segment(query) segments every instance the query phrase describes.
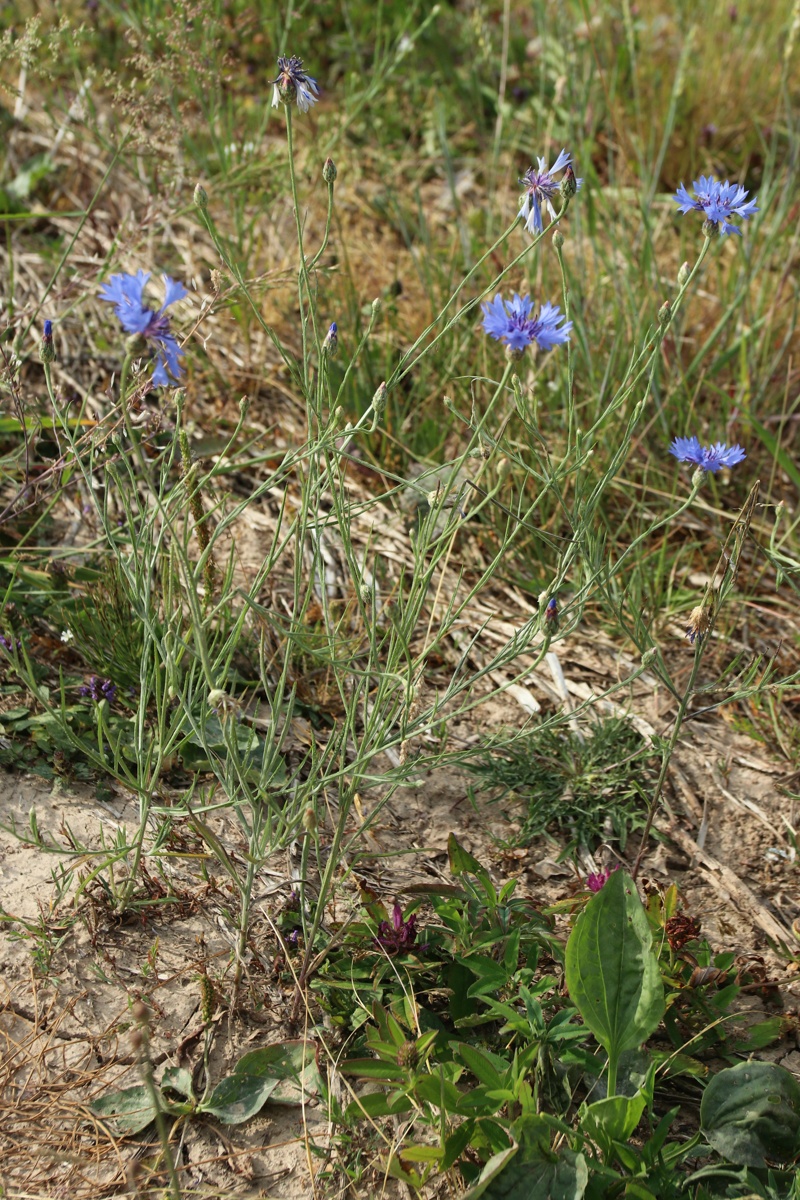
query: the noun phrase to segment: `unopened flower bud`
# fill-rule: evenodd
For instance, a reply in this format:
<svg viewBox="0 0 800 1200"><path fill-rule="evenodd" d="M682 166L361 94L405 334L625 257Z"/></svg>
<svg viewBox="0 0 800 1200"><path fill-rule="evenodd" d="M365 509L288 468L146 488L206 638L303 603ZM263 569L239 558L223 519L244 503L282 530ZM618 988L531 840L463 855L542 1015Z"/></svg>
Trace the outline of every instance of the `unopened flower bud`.
<svg viewBox="0 0 800 1200"><path fill-rule="evenodd" d="M556 251L560 251L564 243L564 238L560 230L556 229L553 235L552 241Z"/></svg>
<svg viewBox="0 0 800 1200"><path fill-rule="evenodd" d="M414 1070L417 1066L419 1062L419 1052L415 1042L411 1041L405 1041L399 1048L397 1054L397 1063L402 1069Z"/></svg>
<svg viewBox="0 0 800 1200"><path fill-rule="evenodd" d="M641 662L643 667L648 667L655 659L657 655L657 649L654 647L649 647L641 656Z"/></svg>
<svg viewBox="0 0 800 1200"><path fill-rule="evenodd" d="M195 204L200 210L205 210L208 205L208 196L206 191L202 185L199 183L195 186L193 198Z"/></svg>
<svg viewBox="0 0 800 1200"><path fill-rule="evenodd" d="M336 180L338 172L335 164L330 156L325 159L322 171L323 178L326 183L331 184Z"/></svg>
<svg viewBox="0 0 800 1200"><path fill-rule="evenodd" d="M304 811L302 820L303 828L307 833L312 834L317 830L317 820L315 810L311 807L307 807Z"/></svg>
<svg viewBox="0 0 800 1200"><path fill-rule="evenodd" d="M372 302L371 306L372 310L373 318L377 317L380 312L382 306L382 302L380 298L375 298Z"/></svg>
<svg viewBox="0 0 800 1200"><path fill-rule="evenodd" d="M332 322L325 337L322 347L323 351L326 352L331 359L335 358L338 351L338 328L336 322Z"/></svg>
<svg viewBox="0 0 800 1200"><path fill-rule="evenodd" d="M240 398L239 405L240 416L244 418L249 408L250 401L248 395L244 395Z"/></svg>
<svg viewBox="0 0 800 1200"><path fill-rule="evenodd" d="M506 457L501 457L497 463L496 468L496 474L498 483L503 483L509 476L511 472L511 461Z"/></svg>
<svg viewBox="0 0 800 1200"><path fill-rule="evenodd" d="M683 287L688 280L691 272L688 262L684 262L680 267L677 278L678 287Z"/></svg>
<svg viewBox="0 0 800 1200"><path fill-rule="evenodd" d="M50 363L54 361L55 357L55 352L52 334L52 322L49 320L45 320L42 340L40 350L40 358L43 363Z"/></svg>
<svg viewBox="0 0 800 1200"><path fill-rule="evenodd" d="M575 175L572 166L568 165L565 170L565 172L560 184L560 191L562 196L566 199L570 199L577 193L577 184Z"/></svg>
<svg viewBox="0 0 800 1200"><path fill-rule="evenodd" d="M558 629L559 617L557 601L556 597L551 597L548 602L545 609L544 616L545 626L552 631Z"/></svg>
<svg viewBox="0 0 800 1200"><path fill-rule="evenodd" d="M658 320L660 325L663 326L667 324L671 314L670 305L668 301L665 301L660 308L658 314Z"/></svg>
<svg viewBox="0 0 800 1200"><path fill-rule="evenodd" d="M377 421L381 420L386 407L388 390L385 382L381 382L373 397L372 404L372 408Z"/></svg>
<svg viewBox="0 0 800 1200"><path fill-rule="evenodd" d="M370 584L363 581L359 588L359 597L363 605L367 607L372 604L373 594L373 590Z"/></svg>

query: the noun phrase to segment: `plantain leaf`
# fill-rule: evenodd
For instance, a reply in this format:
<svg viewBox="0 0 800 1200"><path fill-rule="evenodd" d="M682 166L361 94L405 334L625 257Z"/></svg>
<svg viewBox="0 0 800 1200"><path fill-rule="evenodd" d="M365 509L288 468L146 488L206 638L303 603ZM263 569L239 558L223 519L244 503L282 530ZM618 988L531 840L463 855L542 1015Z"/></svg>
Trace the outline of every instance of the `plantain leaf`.
<svg viewBox="0 0 800 1200"><path fill-rule="evenodd" d="M800 1086L789 1071L773 1063L750 1061L722 1070L712 1078L704 1093L701 1104L701 1128L707 1140L716 1151L731 1162L744 1166L763 1167L767 1159L780 1162L790 1162L800 1153Z"/></svg>
<svg viewBox="0 0 800 1200"><path fill-rule="evenodd" d="M664 991L657 959L653 951L650 927L634 883L627 874L620 870L613 872L601 890L590 900L577 920L567 944L565 962L567 988L585 1023L608 1053L610 1063L616 1064L624 1051L639 1046L657 1027L665 1009Z"/></svg>

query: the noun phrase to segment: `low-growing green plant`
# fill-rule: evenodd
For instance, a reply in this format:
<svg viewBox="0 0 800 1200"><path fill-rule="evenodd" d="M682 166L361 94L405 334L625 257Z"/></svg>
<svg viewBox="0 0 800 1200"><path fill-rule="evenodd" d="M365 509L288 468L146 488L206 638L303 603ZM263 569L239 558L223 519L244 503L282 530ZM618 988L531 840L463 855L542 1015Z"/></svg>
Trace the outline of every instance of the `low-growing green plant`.
<svg viewBox="0 0 800 1200"><path fill-rule="evenodd" d="M479 760L470 764L470 769L480 777L482 789L502 789L496 801L519 800L526 809L518 839L522 843L533 837L552 832L567 836L566 852L581 848L594 849L598 842L613 836L624 853L630 832L644 827L647 811L647 791L654 781L653 763L656 750L622 717L586 723L586 734L546 724L517 735L503 737L484 749Z"/></svg>

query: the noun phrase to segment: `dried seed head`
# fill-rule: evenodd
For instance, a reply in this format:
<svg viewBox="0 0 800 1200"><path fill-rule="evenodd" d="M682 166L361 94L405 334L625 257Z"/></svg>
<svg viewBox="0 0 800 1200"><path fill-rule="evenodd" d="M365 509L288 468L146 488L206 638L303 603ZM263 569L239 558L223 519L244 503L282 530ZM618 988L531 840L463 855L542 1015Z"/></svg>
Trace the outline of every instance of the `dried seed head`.
<svg viewBox="0 0 800 1200"><path fill-rule="evenodd" d="M692 644L697 640L701 640L710 629L712 616L711 610L702 605L694 608L690 614L686 631L686 635Z"/></svg>

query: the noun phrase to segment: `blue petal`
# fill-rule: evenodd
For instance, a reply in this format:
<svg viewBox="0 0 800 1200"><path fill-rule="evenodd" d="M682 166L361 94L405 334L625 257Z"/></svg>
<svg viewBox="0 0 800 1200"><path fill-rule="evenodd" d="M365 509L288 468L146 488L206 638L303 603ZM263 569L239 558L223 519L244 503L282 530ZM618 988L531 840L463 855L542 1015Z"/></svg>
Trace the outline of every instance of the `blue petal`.
<svg viewBox="0 0 800 1200"><path fill-rule="evenodd" d="M184 285L165 274L162 277L165 288L165 300L160 311L162 312L172 304L184 298L189 294Z"/></svg>

